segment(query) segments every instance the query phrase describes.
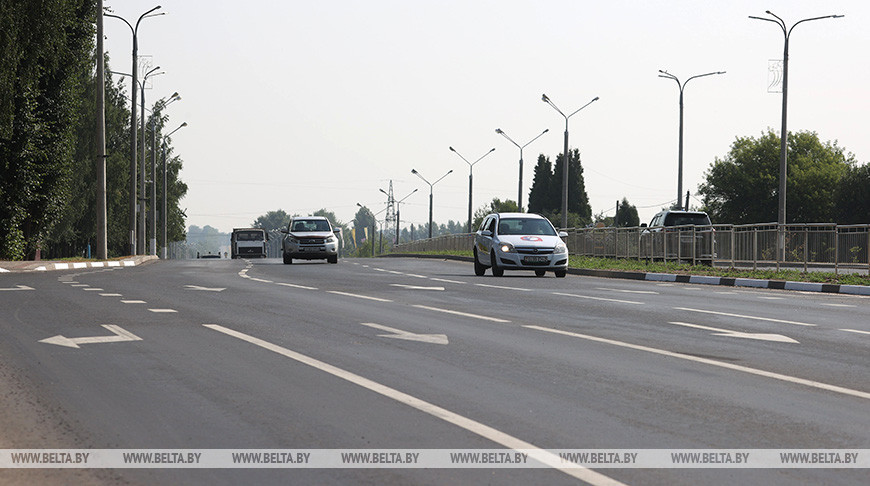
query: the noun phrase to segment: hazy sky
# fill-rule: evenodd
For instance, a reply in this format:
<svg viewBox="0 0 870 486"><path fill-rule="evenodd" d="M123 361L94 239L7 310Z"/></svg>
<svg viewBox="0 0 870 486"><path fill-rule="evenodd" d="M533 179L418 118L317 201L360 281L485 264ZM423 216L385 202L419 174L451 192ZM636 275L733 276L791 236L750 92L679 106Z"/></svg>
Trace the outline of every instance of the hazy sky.
<svg viewBox="0 0 870 486"><path fill-rule="evenodd" d="M275 209L305 215L322 208L334 211L341 222L353 220L358 202L376 211L385 207L390 180L397 199L419 189L400 206L403 226L428 222L428 186L410 172L415 168L431 182L451 170L455 171L434 187L435 222L467 221L469 165L448 149L450 145L472 162L492 148L497 150L474 166L473 204L476 209L496 197L516 199L519 150L494 131L499 127L521 145L547 128L551 131L524 149L524 204L540 152L554 158L563 148L564 118L540 99L545 92L564 113L572 112L597 96L601 99L569 119L570 147L579 148L592 212L613 215L616 200L625 197L638 208L642 222L676 198L677 182L679 93L676 82L657 77L660 68L681 78L722 70L728 74L691 80L685 88L684 190L695 192L713 158L726 156L736 136L758 136L781 123L781 94L768 92L768 61L782 58L783 34L776 24L747 18L770 10L791 24L805 18L844 13L845 18L804 22L795 28L790 41L788 130L815 130L823 141L836 141L862 163L870 162L870 134L868 130L870 62L870 1L767 0L691 1L448 0L434 1L172 1L104 1L115 13L131 21L159 3L166 15L144 19L139 28L139 52L165 71L146 94L146 105L177 90L184 99L169 106L170 130L185 121L190 125L173 135L173 145L184 160L183 178L190 190L182 202L190 225L210 225L224 231L251 224L258 216ZM114 70L130 72L131 31L121 20L105 18L106 44Z"/></svg>

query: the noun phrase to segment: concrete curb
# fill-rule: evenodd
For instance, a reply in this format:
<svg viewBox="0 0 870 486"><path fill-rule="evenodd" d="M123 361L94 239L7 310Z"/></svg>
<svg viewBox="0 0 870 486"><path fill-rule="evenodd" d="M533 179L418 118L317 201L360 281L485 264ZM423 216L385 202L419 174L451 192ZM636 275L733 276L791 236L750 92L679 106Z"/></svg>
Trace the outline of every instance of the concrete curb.
<svg viewBox="0 0 870 486"><path fill-rule="evenodd" d="M574 275L664 282L685 283L708 285L786 290L870 296L870 286L830 284L802 282L707 276L653 273L607 270L568 268L567 272ZM384 254L380 256L393 257L418 258L429 258L473 262L473 258L453 255Z"/></svg>
<svg viewBox="0 0 870 486"><path fill-rule="evenodd" d="M134 256L120 260L89 262L66 262L44 261L8 261L0 262L0 273L14 273L37 272L78 269L100 268L130 267L158 260L158 256L146 255L144 256Z"/></svg>

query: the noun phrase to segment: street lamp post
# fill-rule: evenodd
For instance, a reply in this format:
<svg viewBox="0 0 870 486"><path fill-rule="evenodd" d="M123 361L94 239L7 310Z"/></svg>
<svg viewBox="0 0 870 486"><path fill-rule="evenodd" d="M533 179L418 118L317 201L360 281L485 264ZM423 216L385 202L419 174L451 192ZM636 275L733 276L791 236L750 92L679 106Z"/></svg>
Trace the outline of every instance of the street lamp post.
<svg viewBox="0 0 870 486"><path fill-rule="evenodd" d="M564 158L562 184L562 199L561 201L562 209L561 228L567 228L568 196L568 167L570 161L568 139L569 141L568 123L568 119L575 114L599 99L599 97L595 97L590 101L567 116L548 98L546 94L542 94L542 101L546 102L565 118L564 147Z"/></svg>
<svg viewBox="0 0 870 486"><path fill-rule="evenodd" d="M778 255L780 259L784 259L785 244L783 227L786 223L786 199L787 177L787 143L788 139L787 124L788 71L788 55L790 34L797 25L804 22L832 18L842 18L844 15L830 15L803 19L795 23L788 29L785 21L768 10L764 12L777 20L753 16L748 17L752 19L767 21L777 24L782 30L784 37L783 64L782 101L781 120L781 145L780 162L778 224L780 236L779 241Z"/></svg>
<svg viewBox="0 0 870 486"><path fill-rule="evenodd" d="M129 238L128 250L130 255L137 255L136 222L136 213L137 191L136 185L137 153L137 134L136 123L137 119L136 106L136 92L138 77L138 29L140 22L150 14L161 8L159 5L141 14L136 23L135 27L122 17L111 14L104 14L105 16L120 19L131 29L132 37L132 49L131 118L131 147L130 176L129 189L128 220Z"/></svg>
<svg viewBox="0 0 870 486"><path fill-rule="evenodd" d="M677 77L663 70L659 70L659 77L675 80L680 91L679 102L679 138L678 161L677 194L676 203L678 211L681 207L682 190L683 174L683 110L684 106L683 99L683 94L686 84L693 79L713 75L725 74L725 72L712 72L693 76L688 78L682 85ZM688 206L684 209L688 210Z"/></svg>
<svg viewBox="0 0 870 486"><path fill-rule="evenodd" d="M185 122L167 135L163 137L162 145L163 172L163 190L162 207L163 213L162 217L163 221L162 249L161 253L164 260L167 259L167 232L168 228L167 197L167 188L168 190L167 176L166 141L170 136L182 128L187 126L187 122Z"/></svg>
<svg viewBox="0 0 870 486"><path fill-rule="evenodd" d="M429 229L428 236L430 240L433 236L433 186L443 179L448 175L454 171L450 170L435 182L431 183L422 176L416 169L412 169L412 173L416 175L429 185L430 189L429 202Z"/></svg>
<svg viewBox="0 0 870 486"><path fill-rule="evenodd" d="M518 190L517 204L520 212L524 211L522 208L523 176L523 149L531 143L549 131L546 129L538 135L522 146L518 144L513 140L503 131L498 127L495 132L503 136L512 143L519 148L520 152L519 167Z"/></svg>
<svg viewBox="0 0 870 486"><path fill-rule="evenodd" d="M150 198L151 202L149 214L150 224L150 233L151 237L149 243L149 254L156 257L157 240L156 217L156 208L157 204L156 191L157 182L156 179L156 159L157 155L156 132L156 117L152 116L152 150L151 173L151 185ZM175 91L171 96L169 100L162 100L158 103L161 109L176 101L181 99L180 95ZM156 108L156 113L161 113Z"/></svg>
<svg viewBox="0 0 870 486"><path fill-rule="evenodd" d="M470 233L472 232L472 199L473 177L472 170L474 165L495 150L495 148L493 148L475 161L474 163L470 162L464 157L460 154L450 145L449 150L455 153L466 162L469 166L469 194L468 213L467 232Z"/></svg>
<svg viewBox="0 0 870 486"><path fill-rule="evenodd" d="M145 85L149 76L165 74L161 72L154 72L161 68L158 66L146 72L141 82L140 91L141 109L140 124L142 135L142 147L139 182L139 218L139 230L137 236L137 254L142 255L146 253L145 243L146 237L146 204L147 200L145 187L146 171L146 144L145 115Z"/></svg>
<svg viewBox="0 0 870 486"><path fill-rule="evenodd" d="M403 198L397 201L395 201L396 205L396 245L400 244L400 204L404 202L404 201L419 189L415 189Z"/></svg>

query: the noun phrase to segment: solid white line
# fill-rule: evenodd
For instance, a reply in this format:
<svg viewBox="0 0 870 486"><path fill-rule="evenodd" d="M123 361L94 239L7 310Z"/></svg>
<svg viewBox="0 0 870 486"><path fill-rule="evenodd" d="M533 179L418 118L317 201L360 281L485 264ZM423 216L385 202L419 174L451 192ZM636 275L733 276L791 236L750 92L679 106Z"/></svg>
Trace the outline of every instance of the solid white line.
<svg viewBox="0 0 870 486"><path fill-rule="evenodd" d="M710 365L793 383L842 394L870 400L870 393L815 381L781 374L715 360L639 345L593 336L532 325L524 325L523 327L546 332L585 339L591 341L609 344L621 347L643 351L661 355Z"/></svg>
<svg viewBox="0 0 870 486"><path fill-rule="evenodd" d="M554 292L553 295L572 297L603 301L606 301L620 303L642 305L644 302L631 301L590 296L579 295L575 294L560 293Z"/></svg>
<svg viewBox="0 0 870 486"><path fill-rule="evenodd" d="M122 295L123 294L115 293L101 293L98 295L106 297L121 297Z"/></svg>
<svg viewBox="0 0 870 486"><path fill-rule="evenodd" d="M680 307L676 307L673 309L695 312L734 317L757 320L790 324L812 327L816 327L816 324L798 322L778 319L760 317L743 315L728 313L713 311Z"/></svg>
<svg viewBox="0 0 870 486"><path fill-rule="evenodd" d="M436 287L418 286L399 284L390 284L390 286L398 287L413 290L430 290L443 291L446 289L443 287Z"/></svg>
<svg viewBox="0 0 870 486"><path fill-rule="evenodd" d="M287 283L284 283L278 282L277 285L285 286L295 288L310 290L318 290L317 288L313 287L299 285Z"/></svg>
<svg viewBox="0 0 870 486"><path fill-rule="evenodd" d="M866 334L870 335L870 332L866 331L849 329L839 329L842 331L850 332L855 333Z"/></svg>
<svg viewBox="0 0 870 486"><path fill-rule="evenodd" d="M129 304L142 304L146 303L145 301L141 300L121 300L122 303Z"/></svg>
<svg viewBox="0 0 870 486"><path fill-rule="evenodd" d="M571 469L563 468L564 464L559 456L491 427L372 380L294 351L246 334L219 325L203 324L208 328L247 342L289 358L347 381L469 431L491 441L511 449L531 449L530 456L534 459L552 467L568 475L594 485L617 485L624 484L591 469L577 468L573 463Z"/></svg>
<svg viewBox="0 0 870 486"><path fill-rule="evenodd" d="M858 307L855 305L847 304L831 303L822 303L821 305L825 306L838 307L851 308Z"/></svg>
<svg viewBox="0 0 870 486"><path fill-rule="evenodd" d="M163 309L156 308L152 309L147 309L150 311L156 313L176 313L177 311L173 309Z"/></svg>
<svg viewBox="0 0 870 486"><path fill-rule="evenodd" d="M100 288L84 288L81 290L88 291L104 291L104 289Z"/></svg>
<svg viewBox="0 0 870 486"><path fill-rule="evenodd" d="M659 293L660 292L652 291L629 290L620 289L604 288L596 288L596 290L602 290L609 291L626 293L645 294L654 294L658 295Z"/></svg>
<svg viewBox="0 0 870 486"><path fill-rule="evenodd" d="M381 302L392 302L392 300L384 299L380 298L361 295L337 291L326 291L329 293L340 295L376 301Z"/></svg>
<svg viewBox="0 0 870 486"><path fill-rule="evenodd" d="M518 288L503 286L494 285L477 283L476 282L475 286L490 288L509 290L522 291L528 292L532 290L530 289L522 288Z"/></svg>
<svg viewBox="0 0 870 486"><path fill-rule="evenodd" d="M484 320L503 323L508 323L512 321L497 318L467 313L451 310L432 307L421 305L413 305L413 307L439 312L468 317Z"/></svg>

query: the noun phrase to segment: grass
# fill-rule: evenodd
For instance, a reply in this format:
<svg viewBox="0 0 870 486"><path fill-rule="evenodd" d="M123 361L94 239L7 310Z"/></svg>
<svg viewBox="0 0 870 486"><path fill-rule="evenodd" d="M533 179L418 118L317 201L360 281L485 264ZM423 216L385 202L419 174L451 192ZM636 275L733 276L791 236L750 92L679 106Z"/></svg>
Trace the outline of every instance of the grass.
<svg viewBox="0 0 870 486"><path fill-rule="evenodd" d="M797 270L760 270L712 267L704 265L681 264L674 262L651 262L644 260L599 258L571 255L569 261L569 268L605 270L714 276L730 278L744 278L766 280L772 280L870 286L870 277L866 273L860 274L836 274L828 272L804 272ZM472 257L472 251L437 251L415 252L415 254L438 255L451 255Z"/></svg>

